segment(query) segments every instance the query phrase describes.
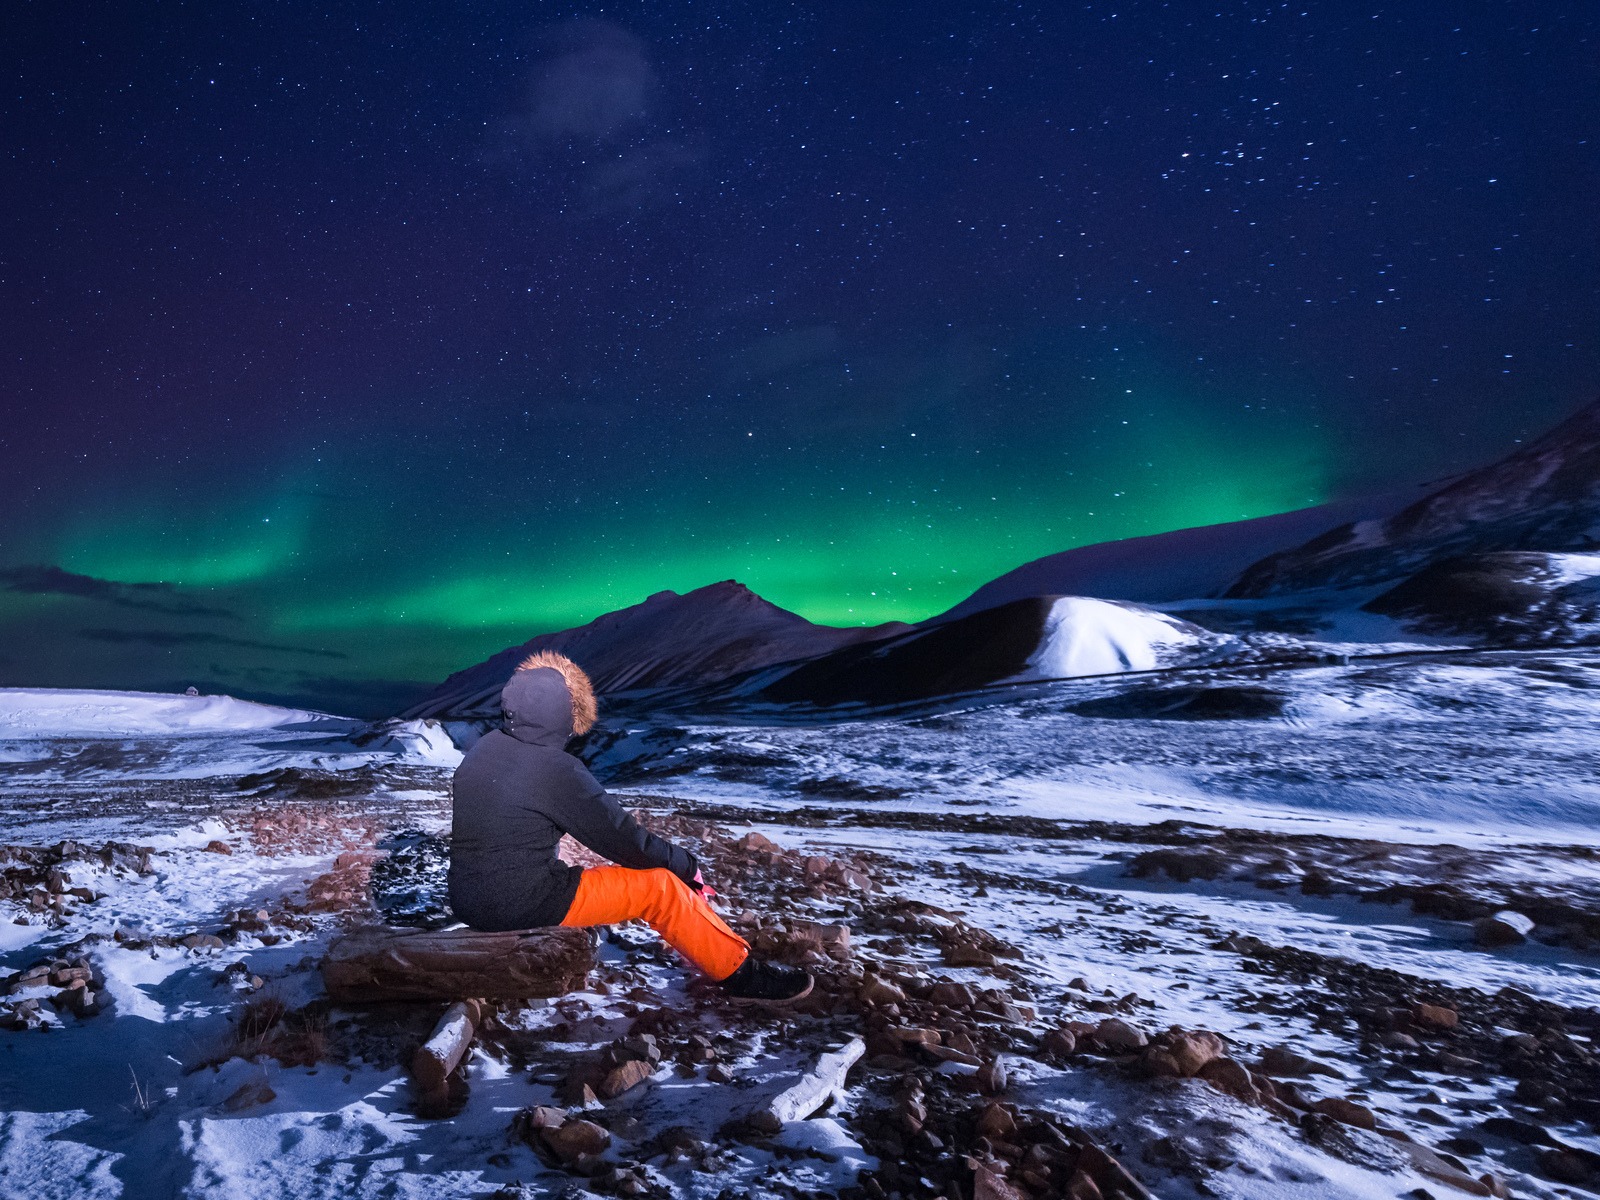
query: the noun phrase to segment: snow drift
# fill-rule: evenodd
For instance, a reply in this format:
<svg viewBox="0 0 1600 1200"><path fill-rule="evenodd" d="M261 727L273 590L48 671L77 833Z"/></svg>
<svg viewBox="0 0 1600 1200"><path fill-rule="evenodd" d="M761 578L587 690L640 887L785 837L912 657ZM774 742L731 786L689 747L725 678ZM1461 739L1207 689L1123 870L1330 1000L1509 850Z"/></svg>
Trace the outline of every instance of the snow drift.
<svg viewBox="0 0 1600 1200"><path fill-rule="evenodd" d="M194 696L175 694L65 689L4 688L0 690L0 739L51 737L83 737L175 736L277 729L288 727L349 726L350 720L308 710L290 709L223 696Z"/></svg>

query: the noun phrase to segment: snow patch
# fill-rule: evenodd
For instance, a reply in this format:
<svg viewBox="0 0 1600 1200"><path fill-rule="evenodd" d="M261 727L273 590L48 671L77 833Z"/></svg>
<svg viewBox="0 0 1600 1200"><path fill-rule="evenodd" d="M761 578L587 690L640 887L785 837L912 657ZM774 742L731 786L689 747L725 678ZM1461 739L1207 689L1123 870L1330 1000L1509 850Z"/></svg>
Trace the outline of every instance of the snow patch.
<svg viewBox="0 0 1600 1200"><path fill-rule="evenodd" d="M1156 669L1164 648L1199 644L1200 639L1176 619L1154 611L1116 602L1082 597L1061 597L1055 601L1046 620L1040 645L1028 661L1028 669L1014 679L1018 680L1064 678Z"/></svg>
<svg viewBox="0 0 1600 1200"><path fill-rule="evenodd" d="M108 737L201 734L315 726L321 724L351 724L346 719L308 710L289 709L222 696L193 696L177 694L61 689L4 688L0 690L0 739L51 737Z"/></svg>

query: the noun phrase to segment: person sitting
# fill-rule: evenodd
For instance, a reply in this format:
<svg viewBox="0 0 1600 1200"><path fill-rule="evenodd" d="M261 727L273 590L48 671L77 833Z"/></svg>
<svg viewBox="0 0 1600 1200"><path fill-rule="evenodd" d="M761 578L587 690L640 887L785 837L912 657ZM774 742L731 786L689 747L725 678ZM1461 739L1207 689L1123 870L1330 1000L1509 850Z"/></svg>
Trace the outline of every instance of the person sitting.
<svg viewBox="0 0 1600 1200"><path fill-rule="evenodd" d="M449 899L456 916L475 930L496 931L555 926L587 927L640 919L733 999L788 1004L809 995L814 981L807 971L754 958L748 944L712 910L700 870L692 853L643 829L565 748L571 738L593 727L597 704L589 677L566 656L546 649L526 658L501 690L502 724L470 747L454 774ZM560 861L556 848L564 833L616 865L582 868Z"/></svg>

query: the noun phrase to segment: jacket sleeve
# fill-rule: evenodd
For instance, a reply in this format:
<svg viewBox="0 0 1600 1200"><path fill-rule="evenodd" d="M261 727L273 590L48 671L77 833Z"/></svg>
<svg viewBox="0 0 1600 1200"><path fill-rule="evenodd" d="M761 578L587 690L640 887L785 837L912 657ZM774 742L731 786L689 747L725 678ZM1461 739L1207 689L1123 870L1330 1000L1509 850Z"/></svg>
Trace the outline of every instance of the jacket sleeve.
<svg viewBox="0 0 1600 1200"><path fill-rule="evenodd" d="M698 868L694 856L682 848L647 831L601 787L581 764L575 762L571 789L557 811L551 814L557 825L591 850L622 866L637 869L667 868L691 887Z"/></svg>

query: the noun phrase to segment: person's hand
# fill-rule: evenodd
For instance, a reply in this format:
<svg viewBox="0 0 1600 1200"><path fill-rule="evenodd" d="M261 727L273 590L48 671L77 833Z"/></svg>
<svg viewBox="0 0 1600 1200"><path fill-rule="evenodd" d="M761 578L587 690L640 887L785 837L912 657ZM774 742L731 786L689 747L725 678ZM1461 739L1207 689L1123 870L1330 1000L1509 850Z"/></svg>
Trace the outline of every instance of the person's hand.
<svg viewBox="0 0 1600 1200"><path fill-rule="evenodd" d="M693 881L700 893L707 898L713 897L719 894L704 879L701 871L697 869L694 876Z"/></svg>

